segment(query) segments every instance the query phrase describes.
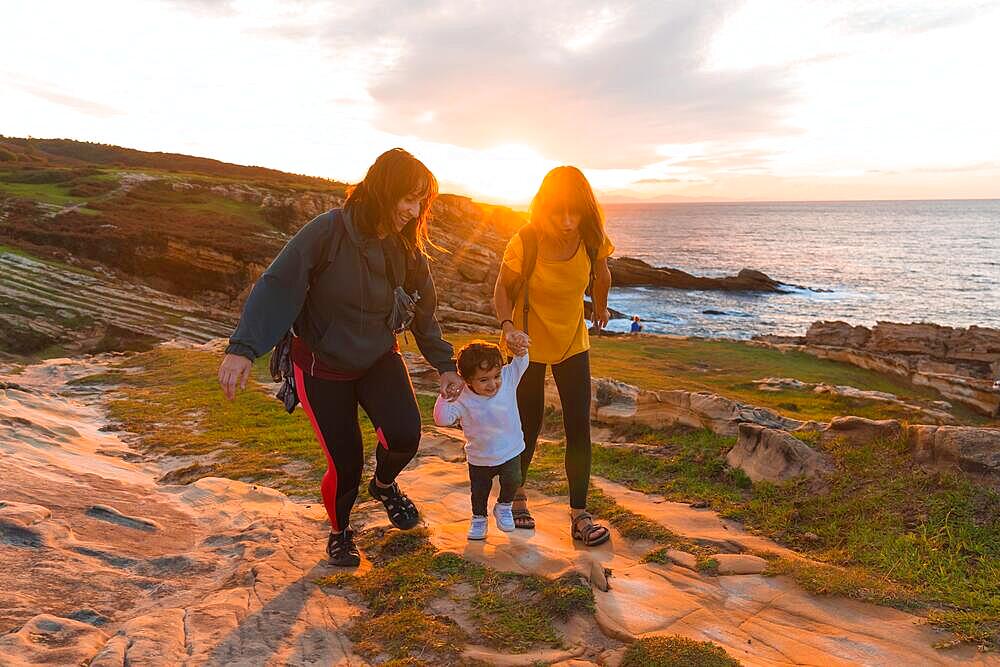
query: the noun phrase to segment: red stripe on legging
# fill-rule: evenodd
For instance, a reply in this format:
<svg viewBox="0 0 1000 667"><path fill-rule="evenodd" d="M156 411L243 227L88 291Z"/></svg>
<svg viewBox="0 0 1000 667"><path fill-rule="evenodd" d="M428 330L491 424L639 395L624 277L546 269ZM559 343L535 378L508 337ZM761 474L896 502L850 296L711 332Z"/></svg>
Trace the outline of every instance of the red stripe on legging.
<svg viewBox="0 0 1000 667"><path fill-rule="evenodd" d="M342 528L338 519L336 503L338 480L337 472L324 436L318 424L313 410L308 399L305 388L304 375L302 370L297 364L293 364L296 391L305 412L309 418L317 438L327 458L328 466L321 483L321 495L334 532L340 532Z"/></svg>
<svg viewBox="0 0 1000 667"><path fill-rule="evenodd" d="M376 433L378 441L383 448L388 451L389 447L387 441L381 428L382 427L376 428Z"/></svg>

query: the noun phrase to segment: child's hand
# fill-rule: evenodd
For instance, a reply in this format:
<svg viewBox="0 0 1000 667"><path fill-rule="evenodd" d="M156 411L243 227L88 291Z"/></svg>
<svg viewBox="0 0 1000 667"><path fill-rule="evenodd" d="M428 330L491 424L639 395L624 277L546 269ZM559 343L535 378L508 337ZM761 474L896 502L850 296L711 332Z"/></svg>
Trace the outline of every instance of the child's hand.
<svg viewBox="0 0 1000 667"><path fill-rule="evenodd" d="M465 389L467 385L464 381L454 390L453 394L444 397L447 402L452 402L456 401Z"/></svg>

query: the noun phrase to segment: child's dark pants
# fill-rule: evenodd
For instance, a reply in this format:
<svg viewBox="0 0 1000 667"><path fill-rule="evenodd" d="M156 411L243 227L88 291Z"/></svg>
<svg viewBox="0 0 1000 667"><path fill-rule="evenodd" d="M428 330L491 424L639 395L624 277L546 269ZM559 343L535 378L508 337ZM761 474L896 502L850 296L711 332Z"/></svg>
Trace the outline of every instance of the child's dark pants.
<svg viewBox="0 0 1000 667"><path fill-rule="evenodd" d="M520 454L498 466L477 466L469 463L470 483L473 515L486 516L487 512L487 500L493 485L493 478L499 477L500 485L499 503L511 503L516 491L522 483Z"/></svg>

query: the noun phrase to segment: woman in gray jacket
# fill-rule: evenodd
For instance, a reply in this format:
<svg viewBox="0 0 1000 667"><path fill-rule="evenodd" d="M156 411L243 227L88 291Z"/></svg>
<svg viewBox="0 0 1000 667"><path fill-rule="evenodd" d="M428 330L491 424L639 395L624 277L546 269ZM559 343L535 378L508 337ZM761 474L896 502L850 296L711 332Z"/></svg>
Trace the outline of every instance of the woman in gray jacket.
<svg viewBox="0 0 1000 667"><path fill-rule="evenodd" d="M253 359L269 352L292 326L291 352L296 391L329 462L320 488L331 526L327 549L331 564L353 567L361 561L348 520L360 486L364 458L357 406L362 406L377 431L376 470L367 490L383 503L392 524L403 530L413 528L419 521L418 511L394 480L417 452L421 427L420 416L410 379L397 345L400 297L415 296L410 327L421 353L440 374L442 396L455 397L463 385L456 372L452 346L444 340L435 317L436 295L425 252L428 241L427 216L438 189L435 177L419 160L400 148L381 154L362 181L350 190L343 208L322 214L303 227L286 245L252 289L219 371L220 384L229 400L246 384Z"/></svg>

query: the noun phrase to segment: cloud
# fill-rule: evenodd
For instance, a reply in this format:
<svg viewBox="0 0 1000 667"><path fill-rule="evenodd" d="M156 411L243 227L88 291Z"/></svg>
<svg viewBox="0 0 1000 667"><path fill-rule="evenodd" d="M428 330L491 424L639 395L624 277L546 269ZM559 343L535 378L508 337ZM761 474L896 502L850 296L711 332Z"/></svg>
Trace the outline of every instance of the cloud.
<svg viewBox="0 0 1000 667"><path fill-rule="evenodd" d="M892 2L881 2L874 6L863 6L847 13L838 23L849 33L861 32L876 33L881 32L914 33L953 27L972 21L982 14L988 3L972 0L953 0L949 2L920 6L909 0L896 0Z"/></svg>
<svg viewBox="0 0 1000 667"><path fill-rule="evenodd" d="M169 6L173 6L185 11L203 16L232 16L237 14L232 0L162 0L160 1Z"/></svg>
<svg viewBox="0 0 1000 667"><path fill-rule="evenodd" d="M632 182L633 185L641 185L664 184L685 182L684 179L676 178L646 178L638 180Z"/></svg>
<svg viewBox="0 0 1000 667"><path fill-rule="evenodd" d="M368 88L376 106L375 125L387 133L482 149L510 143L525 144L554 159L599 168L621 168L656 162L655 147L660 144L737 140L765 133L784 132L782 111L793 99L790 82L779 68L760 68L738 72L705 72L702 55L710 38L734 3L686 0L681 2L635 2L616 5L614 11L597 2L547 3L545 13L529 2L481 3L458 6L445 2L415 6L408 2L377 3L349 12L341 10L317 27L314 35L333 53L381 46L387 56ZM301 36L302 25L275 26L273 33Z"/></svg>
<svg viewBox="0 0 1000 667"><path fill-rule="evenodd" d="M121 115L122 111L107 105L61 92L42 83L8 75L8 82L14 87L35 96L58 105L65 106L82 113L101 118L106 118Z"/></svg>

